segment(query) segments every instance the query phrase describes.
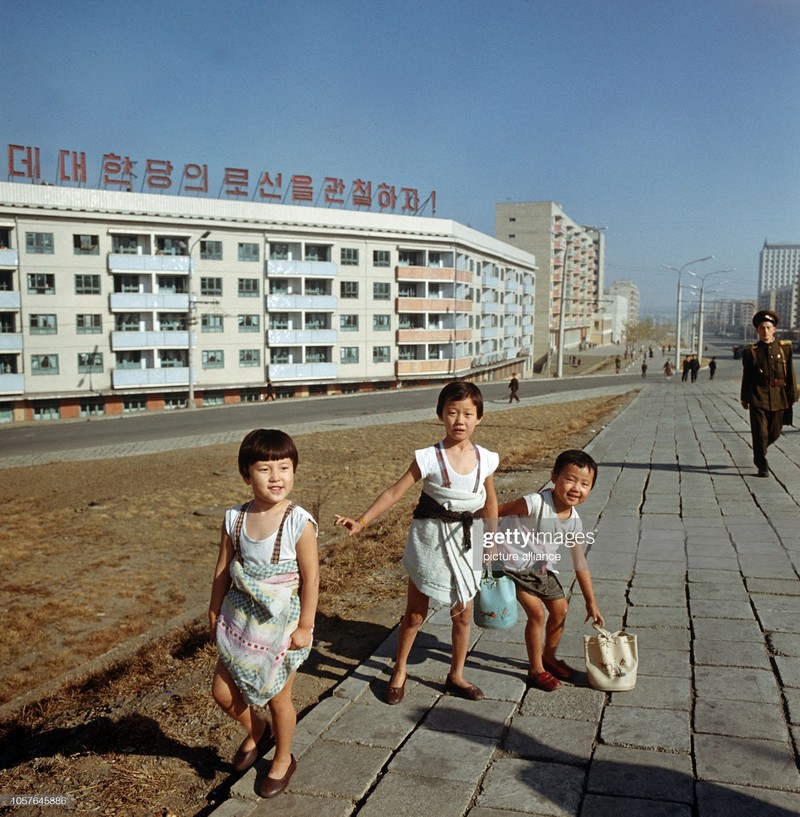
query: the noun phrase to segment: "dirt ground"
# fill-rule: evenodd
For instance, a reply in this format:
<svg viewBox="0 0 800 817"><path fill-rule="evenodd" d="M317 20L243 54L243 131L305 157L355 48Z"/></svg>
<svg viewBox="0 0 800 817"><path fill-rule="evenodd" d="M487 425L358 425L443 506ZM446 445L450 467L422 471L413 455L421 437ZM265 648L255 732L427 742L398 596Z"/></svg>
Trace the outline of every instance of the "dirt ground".
<svg viewBox="0 0 800 817"><path fill-rule="evenodd" d="M236 446L223 445L112 460L62 463L2 470L1 552L5 567L0 580L0 608L4 623L0 656L0 795L67 795L76 799L72 808L25 806L13 812L22 815L92 814L139 817L203 817L224 800L234 779L228 762L242 738L238 726L215 707L208 690L216 654L207 639L206 609L224 509L248 498L247 489L236 471ZM440 439L440 425L433 415L431 421L297 436L300 460L293 497L320 521L321 594L313 651L294 684L300 714L324 696L383 641L398 621L404 605L405 577L399 562L416 489L358 538L358 547L332 524L334 513L357 515L410 464L414 450ZM618 396L492 413L490 405L474 440L502 455L495 486L502 501L542 487L558 450L585 445L630 399ZM188 622L114 664L107 651L154 633L180 615Z"/></svg>

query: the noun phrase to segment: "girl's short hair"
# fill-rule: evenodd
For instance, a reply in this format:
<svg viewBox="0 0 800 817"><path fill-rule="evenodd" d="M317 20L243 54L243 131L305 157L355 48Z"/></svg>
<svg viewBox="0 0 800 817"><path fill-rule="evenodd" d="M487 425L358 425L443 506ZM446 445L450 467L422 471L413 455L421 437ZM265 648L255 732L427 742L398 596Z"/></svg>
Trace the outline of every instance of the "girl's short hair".
<svg viewBox="0 0 800 817"><path fill-rule="evenodd" d="M299 460L299 455L295 444L291 436L282 431L273 429L257 429L248 433L243 439L239 449L238 458L238 466L240 474L245 478L249 477L249 468L258 461L275 461L289 458L292 462L296 471Z"/></svg>
<svg viewBox="0 0 800 817"><path fill-rule="evenodd" d="M440 392L437 404L437 416L442 420L445 407L448 402L459 401L471 399L476 407L479 420L483 414L483 399L481 391L477 385L472 382L461 380L448 383Z"/></svg>
<svg viewBox="0 0 800 817"><path fill-rule="evenodd" d="M558 456L553 467L553 474L556 476L565 468L569 465L574 465L580 469L587 468L593 473L592 487L594 487L597 478L598 468L596 461L586 452L582 450L572 449L561 452Z"/></svg>

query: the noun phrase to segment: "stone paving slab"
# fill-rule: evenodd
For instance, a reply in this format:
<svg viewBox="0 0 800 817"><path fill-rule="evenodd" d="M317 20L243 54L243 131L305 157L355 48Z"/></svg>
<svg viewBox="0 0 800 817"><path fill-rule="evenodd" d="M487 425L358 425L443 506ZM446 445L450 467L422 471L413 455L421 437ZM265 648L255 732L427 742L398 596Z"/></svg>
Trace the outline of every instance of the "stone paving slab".
<svg viewBox="0 0 800 817"><path fill-rule="evenodd" d="M587 766L592 755L597 732L597 723L586 720L571 720L538 715L534 716L527 716L519 714L514 718L502 745L506 751L518 757L564 764Z"/></svg>
<svg viewBox="0 0 800 817"><path fill-rule="evenodd" d="M781 705L776 704L723 700L701 700L697 701L694 716L695 732L746 738L773 740L786 732Z"/></svg>
<svg viewBox="0 0 800 817"><path fill-rule="evenodd" d="M581 811L581 817L635 817L692 817L692 808L688 805L669 802L621 797L613 797L590 794L584 798Z"/></svg>
<svg viewBox="0 0 800 817"><path fill-rule="evenodd" d="M657 709L627 706L612 706L607 709L603 719L601 731L601 739L605 744L626 747L640 748L671 752L689 752L691 747L689 712L670 709ZM619 696L625 693L614 693Z"/></svg>
<svg viewBox="0 0 800 817"><path fill-rule="evenodd" d="M800 812L800 795L761 788L723 785L700 781L697 785L698 813L700 817L796 817Z"/></svg>
<svg viewBox="0 0 800 817"><path fill-rule="evenodd" d="M794 754L785 742L767 741L725 736L697 734L695 738L695 754L698 779L749 786L755 780L761 787L779 790L800 791L800 779Z"/></svg>
<svg viewBox="0 0 800 817"><path fill-rule="evenodd" d="M466 811L473 797L474 786L467 786L461 781L438 780L434 778L413 777L388 771L382 778L375 789L359 812L360 817L420 817L421 812L439 817L461 817ZM315 817L315 811L307 812L307 817Z"/></svg>
<svg viewBox="0 0 800 817"><path fill-rule="evenodd" d="M426 726L417 730L403 746L403 750L395 755L388 767L388 773L395 772L414 776L445 780L460 781L467 783L478 781L488 767L496 746L496 738L439 731Z"/></svg>

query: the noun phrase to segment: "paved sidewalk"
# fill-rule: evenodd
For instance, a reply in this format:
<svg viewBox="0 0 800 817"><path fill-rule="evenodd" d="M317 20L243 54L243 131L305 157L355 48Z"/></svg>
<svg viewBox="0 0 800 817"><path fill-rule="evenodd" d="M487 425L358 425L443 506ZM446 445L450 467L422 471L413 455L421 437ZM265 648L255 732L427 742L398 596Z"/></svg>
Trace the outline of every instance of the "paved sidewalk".
<svg viewBox="0 0 800 817"><path fill-rule="evenodd" d="M448 611L439 609L429 619L415 646L404 703L390 708L381 701L394 647L393 637L299 722L295 748L299 766L287 793L267 802L256 797L255 784L268 767L264 759L234 784L230 798L213 812L213 817L321 817L429 815L436 817L511 817L519 814L645 817L789 817L800 813L800 778L797 749L800 737L800 431L790 429L770 451L771 479L755 478L746 420L731 382L648 383L629 407L588 447L600 464L598 484L581 512L586 530L596 528L598 538L588 558L599 602L610 630L624 627L639 635L640 668L636 690L608 695L580 683L549 693L524 688L526 665L521 623L508 632L474 630L467 676L485 690L486 700L474 704L441 694L449 659ZM583 604L575 595L560 655L582 667Z"/></svg>

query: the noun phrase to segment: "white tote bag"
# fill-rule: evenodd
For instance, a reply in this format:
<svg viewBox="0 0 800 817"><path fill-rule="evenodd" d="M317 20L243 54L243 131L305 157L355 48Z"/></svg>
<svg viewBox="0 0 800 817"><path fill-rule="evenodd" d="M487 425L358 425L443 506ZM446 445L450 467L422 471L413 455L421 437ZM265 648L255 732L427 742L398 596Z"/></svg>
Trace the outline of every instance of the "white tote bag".
<svg viewBox="0 0 800 817"><path fill-rule="evenodd" d="M612 692L630 690L635 687L638 665L638 653L637 636L623 631L611 633L596 623L592 625L599 635L584 637L584 654L589 684L595 689Z"/></svg>

